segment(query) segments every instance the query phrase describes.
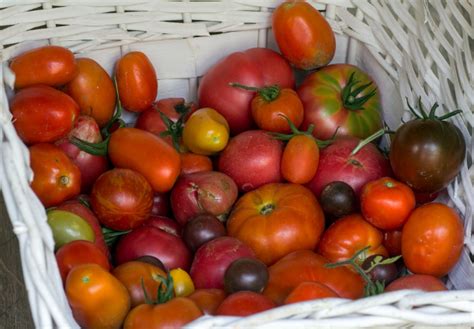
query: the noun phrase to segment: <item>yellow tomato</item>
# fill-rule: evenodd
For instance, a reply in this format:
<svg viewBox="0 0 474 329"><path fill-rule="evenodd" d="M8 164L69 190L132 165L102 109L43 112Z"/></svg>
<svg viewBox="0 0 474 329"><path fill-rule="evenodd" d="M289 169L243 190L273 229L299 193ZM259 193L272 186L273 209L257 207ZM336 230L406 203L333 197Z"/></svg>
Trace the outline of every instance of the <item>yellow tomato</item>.
<svg viewBox="0 0 474 329"><path fill-rule="evenodd" d="M183 131L183 141L186 147L194 153L204 155L212 155L224 149L227 144L229 137L229 126L225 118L215 110L211 108L201 108L193 113L186 122Z"/></svg>
<svg viewBox="0 0 474 329"><path fill-rule="evenodd" d="M184 297L188 296L194 292L195 290L194 284L189 274L185 271L180 268L170 270L170 274L173 280L173 285L176 298L177 297Z"/></svg>

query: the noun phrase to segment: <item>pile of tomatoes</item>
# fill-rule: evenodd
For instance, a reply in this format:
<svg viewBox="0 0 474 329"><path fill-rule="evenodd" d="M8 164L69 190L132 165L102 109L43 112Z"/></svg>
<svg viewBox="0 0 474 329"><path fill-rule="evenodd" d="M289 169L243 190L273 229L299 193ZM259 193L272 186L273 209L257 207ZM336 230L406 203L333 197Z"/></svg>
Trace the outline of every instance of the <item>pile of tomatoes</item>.
<svg viewBox="0 0 474 329"><path fill-rule="evenodd" d="M456 112L437 118L435 105L428 114L419 104L414 119L401 125L393 134L390 150L379 149L380 136L389 132L384 128L379 89L369 75L351 64L329 64L335 52L334 33L319 12L306 3L289 1L280 5L273 14L273 30L281 53L259 47L231 54L214 65L200 80L197 105L180 98L157 99L158 86L155 68L145 54L137 51L126 54L116 62L114 79L92 58L77 58L68 49L49 45L20 54L9 63L16 76L15 93L10 102L16 132L28 147L34 176L31 187L45 207L55 243L57 262L71 309L77 322L84 328L143 328L179 327L205 314L245 316L290 303L326 297L359 298L405 288L445 290L442 278L457 264L463 245L463 224L455 209L434 200L459 172L465 157L466 147L460 130L446 120ZM294 67L306 73L302 83L295 85ZM124 123L121 118L124 110L135 116L133 122Z"/></svg>

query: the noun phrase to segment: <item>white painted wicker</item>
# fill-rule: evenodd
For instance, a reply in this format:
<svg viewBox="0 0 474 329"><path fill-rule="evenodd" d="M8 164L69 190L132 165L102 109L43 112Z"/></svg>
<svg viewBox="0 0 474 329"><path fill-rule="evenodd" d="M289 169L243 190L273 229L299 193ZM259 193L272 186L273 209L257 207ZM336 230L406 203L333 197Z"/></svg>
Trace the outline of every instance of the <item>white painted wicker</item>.
<svg viewBox="0 0 474 329"><path fill-rule="evenodd" d="M0 0L0 88L0 184L10 218L19 241L23 272L35 325L39 328L77 328L67 304L54 258L52 235L46 223L45 211L29 186L32 177L27 149L18 137L12 125L8 104L14 78L7 66L9 59L27 49L46 44L56 44L68 47L78 55L95 58L110 74L116 60L124 53L137 49L146 53L156 67L159 79L159 97L180 96L190 100L195 99L199 77L216 61L231 52L257 46L275 47L270 30L271 12L280 2L272 0L172 1L116 0ZM473 221L474 190L472 180L474 173L473 161L474 47L474 4L472 0L368 0L323 0L310 2L324 13L337 35L337 53L333 62L347 62L359 65L374 77L382 90L385 120L392 129L397 128L406 106L405 97L412 103L420 96L423 104L428 107L436 101L446 110L461 109L464 113L453 120L462 130L468 146L467 159L460 174L448 189L448 202L463 214L465 227L465 246L461 260L449 276L449 286L454 290L438 293L425 293L418 291L401 291L358 300L329 299L286 306L246 318L205 317L190 325L194 327L311 327L427 326L474 326L474 266L470 258L474 252Z"/></svg>

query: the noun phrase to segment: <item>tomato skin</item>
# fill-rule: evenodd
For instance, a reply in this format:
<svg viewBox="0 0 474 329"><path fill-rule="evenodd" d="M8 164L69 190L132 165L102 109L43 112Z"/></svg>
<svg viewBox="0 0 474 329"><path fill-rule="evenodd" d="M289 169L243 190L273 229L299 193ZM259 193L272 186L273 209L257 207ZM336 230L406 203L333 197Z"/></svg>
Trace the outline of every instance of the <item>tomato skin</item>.
<svg viewBox="0 0 474 329"><path fill-rule="evenodd" d="M20 138L27 144L54 142L66 136L72 129L76 120L79 115L79 108L76 102L68 95L54 88L44 85L36 85L21 90L16 93L11 102L11 112L13 116L13 123Z"/></svg>
<svg viewBox="0 0 474 329"><path fill-rule="evenodd" d="M284 300L284 304L288 304L295 303L303 301L311 300L323 298L328 298L333 297L338 299L339 295L327 286L321 283L317 282L307 281L309 282L302 282L295 287Z"/></svg>
<svg viewBox="0 0 474 329"><path fill-rule="evenodd" d="M334 56L336 44L334 32L329 24L321 14L306 1L292 1L286 1L277 7L273 13L272 22L273 32L279 48L286 59L296 67L305 70L311 70L328 64Z"/></svg>
<svg viewBox="0 0 474 329"><path fill-rule="evenodd" d="M158 85L156 73L152 64L146 55L141 52L135 51L128 53L118 60L115 68L115 72L120 100L123 107L129 111L136 112L142 112L151 106L157 95L158 89Z"/></svg>
<svg viewBox="0 0 474 329"><path fill-rule="evenodd" d="M299 184L305 184L310 182L316 173L319 162L319 147L316 142L312 137L305 135L296 135L290 139L284 149L281 162L281 171L283 178L292 183Z"/></svg>
<svg viewBox="0 0 474 329"><path fill-rule="evenodd" d="M165 303L156 305L142 304L132 309L125 320L123 328L126 329L140 329L144 328L151 329L160 329L165 328L169 329L176 328L180 328L203 315L202 311L199 308L191 299L184 297L176 297Z"/></svg>
<svg viewBox="0 0 474 329"><path fill-rule="evenodd" d="M400 277L392 282L385 288L385 292L389 292L398 290L409 289L418 289L429 292L430 291L446 291L448 290L444 283L438 278L434 276L422 274L411 274L409 275Z"/></svg>
<svg viewBox="0 0 474 329"><path fill-rule="evenodd" d="M402 227L415 207L416 204L415 195L411 188L405 184L397 181L389 177L384 177L377 180L369 182L363 187L360 198L361 206L361 211L365 219L377 228L385 230L393 230Z"/></svg>
<svg viewBox="0 0 474 329"><path fill-rule="evenodd" d="M10 67L15 74L15 88L18 89L37 84L44 84L52 86L60 86L70 81L77 73L77 67L74 55L69 49L58 46L49 45L27 51L16 57L10 62Z"/></svg>
<svg viewBox="0 0 474 329"><path fill-rule="evenodd" d="M115 110L116 98L114 83L106 71L95 61L89 58L79 58L77 61L78 73L65 87L65 92L69 95L76 101L80 108L81 114L93 117L100 127L105 126L111 118Z"/></svg>
<svg viewBox="0 0 474 329"><path fill-rule="evenodd" d="M187 297L192 299L201 310L205 314L214 315L218 307L226 297L226 294L224 290L215 288L206 289L202 288L200 289L196 289L192 294Z"/></svg>
<svg viewBox="0 0 474 329"><path fill-rule="evenodd" d="M326 140L332 137L337 130L337 136L350 136L364 139L383 127L382 121L380 93L377 87L369 76L357 67L349 64L331 64L307 76L297 90L299 96L304 106L305 114L301 129L306 130L310 124L314 124L315 128L312 135L319 139ZM345 106L342 94L343 89L347 84L353 71L355 72L354 76L359 82L356 86L372 82L373 84L356 95L357 98L366 95L375 88L376 93L363 104L362 108L351 110Z"/></svg>
<svg viewBox="0 0 474 329"><path fill-rule="evenodd" d="M318 202L310 190L300 185L294 184L276 183L265 185L242 196L235 204L227 222L227 231L229 236L236 237L252 248L258 258L268 265L273 263L282 257L293 251L303 249L315 249L324 228L324 215Z"/></svg>
<svg viewBox="0 0 474 329"><path fill-rule="evenodd" d="M261 294L251 291L239 291L234 293L227 296L222 302L219 306L216 311L216 315L237 316L247 316L268 310L276 307L276 304L269 298Z"/></svg>
<svg viewBox="0 0 474 329"><path fill-rule="evenodd" d="M398 230L386 231L382 234L384 234L383 240L383 244L389 254L390 257L401 255L401 243L402 233L401 229Z"/></svg>
<svg viewBox="0 0 474 329"><path fill-rule="evenodd" d="M149 132L134 128L120 128L111 135L108 148L108 153L112 163L117 167L132 169L142 174L148 181L155 192L168 192L173 186L181 170L181 162L179 153L171 146L158 137Z"/></svg>
<svg viewBox="0 0 474 329"><path fill-rule="evenodd" d="M461 255L464 238L462 221L456 211L445 204L437 203L429 203L416 208L412 213L405 224L402 231L402 256L407 267L411 272L419 274L426 274L438 277L444 276L455 266Z"/></svg>
<svg viewBox="0 0 474 329"><path fill-rule="evenodd" d="M81 240L85 240L91 242L95 242L95 236L92 227L81 217L73 213L53 208L53 209L47 211L47 222L52 232L55 244L55 250L72 241Z"/></svg>
<svg viewBox="0 0 474 329"><path fill-rule="evenodd" d="M322 235L318 248L318 252L332 262L336 262L346 260L353 256L356 252L370 245L370 248L362 257L378 254L388 257L388 253L382 244L383 236L382 232L368 222L359 214L352 214L343 217L335 221ZM361 262L365 259L360 259Z"/></svg>
<svg viewBox="0 0 474 329"><path fill-rule="evenodd" d="M194 284L190 276L187 272L180 268L177 268L170 270L170 274L173 279L173 284L174 292L176 297L186 297L193 293L195 290Z"/></svg>
<svg viewBox="0 0 474 329"><path fill-rule="evenodd" d="M94 329L107 328L120 328L130 308L130 298L127 290L119 280L106 270L96 264L83 264L75 267L70 271L67 277L65 291L75 319L82 328Z"/></svg>
<svg viewBox="0 0 474 329"><path fill-rule="evenodd" d="M207 156L193 153L191 152L180 153L181 161L181 175L189 174L197 172L206 171L213 171L213 164L211 158Z"/></svg>
<svg viewBox="0 0 474 329"><path fill-rule="evenodd" d="M80 193L81 179L80 170L64 152L58 147L52 144L44 143L40 143L29 147L30 157L30 165L34 174L33 179L30 186L46 208L57 205L67 200L76 196Z"/></svg>

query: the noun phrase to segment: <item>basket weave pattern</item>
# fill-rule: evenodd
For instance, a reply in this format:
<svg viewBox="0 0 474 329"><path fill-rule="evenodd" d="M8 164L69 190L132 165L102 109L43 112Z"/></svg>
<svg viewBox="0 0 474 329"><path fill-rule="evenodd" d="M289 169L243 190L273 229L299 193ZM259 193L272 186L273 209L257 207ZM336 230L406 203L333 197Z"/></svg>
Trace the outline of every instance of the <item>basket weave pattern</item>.
<svg viewBox="0 0 474 329"><path fill-rule="evenodd" d="M22 266L35 325L40 328L58 327L63 328L76 327L66 300L54 256L54 244L43 207L29 186L32 176L27 148L18 137L12 124L7 99L12 92L14 77L8 67L8 60L27 49L46 44L55 44L68 47L78 55L94 57L111 74L116 60L127 51L138 49L148 54L157 70L160 81L159 97L180 96L194 101L199 78L217 60L234 51L257 46L275 46L271 34L271 11L282 1L266 0L179 1L105 0L1 0L0 8L0 95L0 185L14 230L19 240ZM384 104L385 118L390 128L395 129L401 120L395 113L406 107L405 98L413 105L419 97L426 108L437 101L445 112L460 108L464 114L453 119L464 134L468 147L466 160L460 174L448 188L449 203L457 208L464 217L465 247L460 261L449 277L449 285L454 289L448 292L424 293L417 291L400 291L354 301L339 299L329 299L285 306L246 318L205 317L190 325L195 327L264 325L269 327L306 326L316 323L320 326L367 326L419 324L438 325L474 325L474 266L469 256L474 254L473 221L474 192L472 180L474 176L473 155L474 66L473 61L474 35L474 3L469 0L451 1L393 0L323 0L309 2L323 12L333 29L343 40L344 51L339 51L334 60L358 64L367 64L360 54L370 57L395 86L396 97ZM409 119L406 111L403 118Z"/></svg>

